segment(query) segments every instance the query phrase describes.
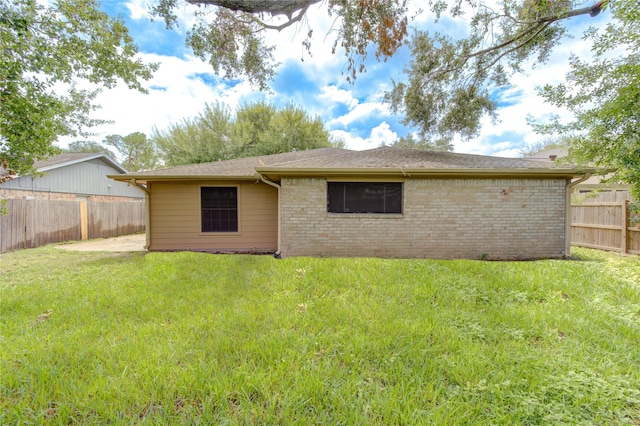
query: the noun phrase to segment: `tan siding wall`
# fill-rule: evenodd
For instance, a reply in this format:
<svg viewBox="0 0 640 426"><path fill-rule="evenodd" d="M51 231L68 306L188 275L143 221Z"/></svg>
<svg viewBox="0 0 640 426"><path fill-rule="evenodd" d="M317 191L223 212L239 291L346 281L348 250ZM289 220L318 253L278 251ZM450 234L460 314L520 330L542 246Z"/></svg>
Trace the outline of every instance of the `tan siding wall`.
<svg viewBox="0 0 640 426"><path fill-rule="evenodd" d="M326 181L322 179L282 179L282 256L364 256L410 258L477 258L509 259L551 257L563 257L565 248L565 179L409 179L405 181L403 215L328 214L326 210Z"/></svg>
<svg viewBox="0 0 640 426"><path fill-rule="evenodd" d="M212 183L202 182L185 184L175 183L152 183L149 187L151 195L150 200L151 221L150 230L150 251L169 250L192 250L216 252L275 252L277 248L277 192L275 188L264 184L242 183ZM200 186L238 186L239 202L239 221L240 233L234 234L201 233L200 213Z"/></svg>

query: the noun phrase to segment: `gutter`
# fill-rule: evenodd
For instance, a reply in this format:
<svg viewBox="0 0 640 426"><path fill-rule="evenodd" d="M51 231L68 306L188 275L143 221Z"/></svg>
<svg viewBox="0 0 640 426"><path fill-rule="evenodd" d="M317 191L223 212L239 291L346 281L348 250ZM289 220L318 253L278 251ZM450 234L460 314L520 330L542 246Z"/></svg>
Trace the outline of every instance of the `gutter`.
<svg viewBox="0 0 640 426"><path fill-rule="evenodd" d="M159 181L157 182L167 181L174 182L172 181L190 182L207 180L206 181L254 181L256 177L253 175L208 175L146 175L138 174L136 175L107 175L107 178L123 182L129 182L133 179L146 182L151 181Z"/></svg>
<svg viewBox="0 0 640 426"><path fill-rule="evenodd" d="M530 169L479 169L475 168L463 169L453 169L447 168L435 169L392 167L386 168L315 168L311 169L268 167L256 167L256 172L275 178L282 176L311 177L342 177L346 176L361 177L374 177L383 178L392 176L401 177L441 177L478 178L495 177L544 178L573 177L577 174L575 169L542 168Z"/></svg>
<svg viewBox="0 0 640 426"><path fill-rule="evenodd" d="M263 175L259 173L257 174L262 182L275 188L276 188L278 196L278 201L277 232L277 251L272 255L276 258L280 258L281 254L281 185L269 180Z"/></svg>
<svg viewBox="0 0 640 426"><path fill-rule="evenodd" d="M585 181L591 177L593 172L586 172L582 177L573 182L569 181L570 182L566 185L565 202L565 257L570 256L571 248L571 225L572 221L571 210L571 203L573 188L577 185Z"/></svg>
<svg viewBox="0 0 640 426"><path fill-rule="evenodd" d="M140 184L137 183L136 178L132 178L128 183L141 191L145 193L145 246L144 248L148 250L150 246L150 194L149 190Z"/></svg>

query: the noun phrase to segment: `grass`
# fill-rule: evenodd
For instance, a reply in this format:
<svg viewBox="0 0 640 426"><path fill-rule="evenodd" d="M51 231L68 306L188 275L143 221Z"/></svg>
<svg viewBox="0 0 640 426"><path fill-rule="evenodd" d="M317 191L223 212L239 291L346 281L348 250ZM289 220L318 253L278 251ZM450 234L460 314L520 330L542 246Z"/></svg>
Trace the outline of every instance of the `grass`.
<svg viewBox="0 0 640 426"><path fill-rule="evenodd" d="M579 261L510 262L296 258L277 260L270 257L179 253L77 253L46 247L0 255L1 327L0 424L545 424L640 424L640 259L584 249L574 249Z"/></svg>

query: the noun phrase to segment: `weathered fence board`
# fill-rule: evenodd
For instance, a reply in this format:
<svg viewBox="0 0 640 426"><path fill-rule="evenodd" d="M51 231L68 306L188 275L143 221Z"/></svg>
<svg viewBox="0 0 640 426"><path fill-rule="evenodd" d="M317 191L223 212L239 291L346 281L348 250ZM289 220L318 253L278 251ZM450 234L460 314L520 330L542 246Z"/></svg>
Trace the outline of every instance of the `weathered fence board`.
<svg viewBox="0 0 640 426"><path fill-rule="evenodd" d="M88 205L88 222L89 238L107 238L122 235L126 235L142 231L145 226L145 205L141 202L123 203L101 202L90 202Z"/></svg>
<svg viewBox="0 0 640 426"><path fill-rule="evenodd" d="M629 224L629 200L619 202L591 202L572 206L571 245L635 254L640 254L640 230L637 226Z"/></svg>
<svg viewBox="0 0 640 426"><path fill-rule="evenodd" d="M82 239L82 220L81 207L83 202L54 200L32 199L8 199L6 206L8 214L0 217L0 253L18 249L39 247L48 244ZM145 211L144 202L105 202L87 201L86 227L89 231L88 238L105 238L145 231Z"/></svg>

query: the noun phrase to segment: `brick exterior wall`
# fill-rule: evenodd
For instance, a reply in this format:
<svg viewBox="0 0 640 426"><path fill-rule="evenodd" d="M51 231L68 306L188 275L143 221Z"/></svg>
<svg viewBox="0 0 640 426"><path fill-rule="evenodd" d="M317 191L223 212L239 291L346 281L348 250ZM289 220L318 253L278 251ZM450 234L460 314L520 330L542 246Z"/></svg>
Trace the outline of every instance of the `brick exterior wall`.
<svg viewBox="0 0 640 426"><path fill-rule="evenodd" d="M403 186L403 215L367 214L339 214L327 213L327 187L325 179L298 179L288 178L281 181L281 256L315 256L417 258L524 259L537 258L556 258L565 256L565 192L567 181L563 179L407 179Z"/></svg>

